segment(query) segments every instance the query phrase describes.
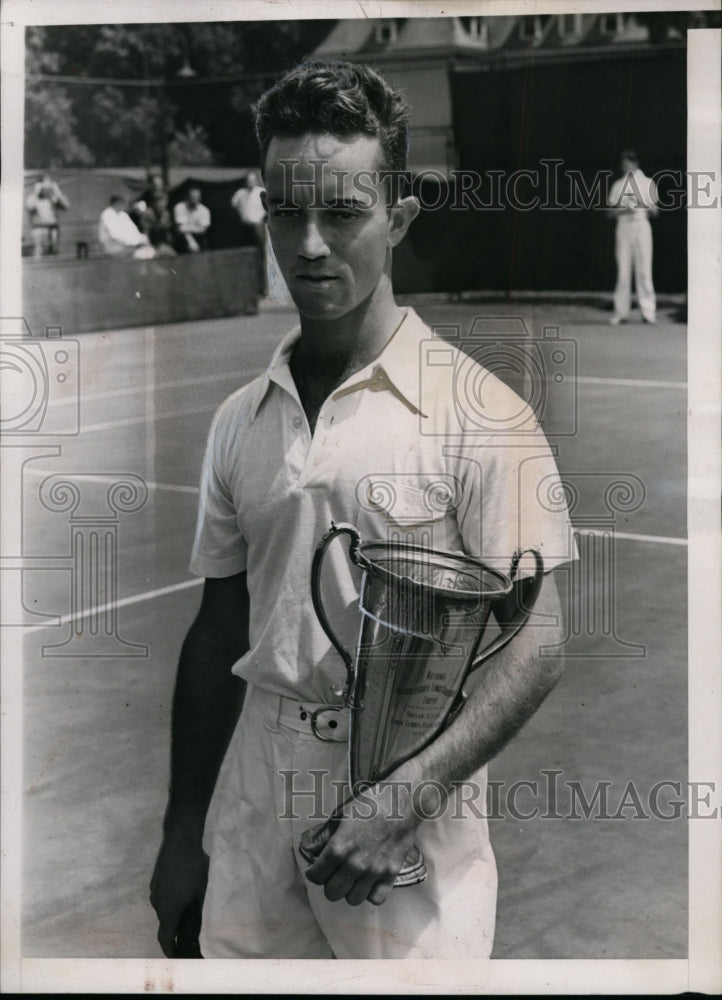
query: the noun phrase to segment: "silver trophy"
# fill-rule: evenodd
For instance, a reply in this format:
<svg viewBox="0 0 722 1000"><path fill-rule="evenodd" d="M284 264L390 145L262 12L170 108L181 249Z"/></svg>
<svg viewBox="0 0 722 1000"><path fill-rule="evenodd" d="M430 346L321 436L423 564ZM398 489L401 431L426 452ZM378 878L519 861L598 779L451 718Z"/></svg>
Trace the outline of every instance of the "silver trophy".
<svg viewBox="0 0 722 1000"><path fill-rule="evenodd" d="M463 687L466 677L512 640L526 622L542 584L543 560L535 549L535 575L517 616L483 650L480 645L495 602L510 595L520 556L515 556L508 576L464 554L429 549L402 542L362 542L358 530L350 524L333 524L316 549L312 566L311 590L314 609L322 627L346 665L345 703L350 710L349 769L351 790L385 779L395 768L427 747L463 707L466 696ZM361 623L355 658L337 637L327 618L321 598L321 573L328 544L343 533L350 536L349 557L363 572L360 601ZM320 852L339 822L341 808L319 830L307 831L300 844L301 854L311 862ZM412 885L427 877L422 852L414 846L394 884Z"/></svg>

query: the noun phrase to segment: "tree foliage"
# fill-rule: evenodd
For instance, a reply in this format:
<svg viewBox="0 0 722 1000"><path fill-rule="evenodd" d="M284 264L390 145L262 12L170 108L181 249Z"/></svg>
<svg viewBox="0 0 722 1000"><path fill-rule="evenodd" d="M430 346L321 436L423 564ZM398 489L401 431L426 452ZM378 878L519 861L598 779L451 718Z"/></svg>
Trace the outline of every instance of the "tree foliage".
<svg viewBox="0 0 722 1000"><path fill-rule="evenodd" d="M194 164L245 166L256 163L257 151L252 131L251 104L277 75L311 52L336 22L315 20L152 24L74 25L28 29L26 40L26 166L40 168L59 166L125 166L178 161L179 156L192 156ZM53 82L52 76L71 78L70 82Z"/></svg>

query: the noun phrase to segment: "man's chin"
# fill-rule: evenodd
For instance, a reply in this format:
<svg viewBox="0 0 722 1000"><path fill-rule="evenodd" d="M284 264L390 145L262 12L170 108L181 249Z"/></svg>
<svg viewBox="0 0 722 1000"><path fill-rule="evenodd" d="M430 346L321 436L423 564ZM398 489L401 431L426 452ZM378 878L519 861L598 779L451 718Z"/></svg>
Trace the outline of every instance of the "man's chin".
<svg viewBox="0 0 722 1000"><path fill-rule="evenodd" d="M350 311L350 305L330 301L319 297L292 293L292 298L301 316L308 319L319 320L329 320L340 318Z"/></svg>

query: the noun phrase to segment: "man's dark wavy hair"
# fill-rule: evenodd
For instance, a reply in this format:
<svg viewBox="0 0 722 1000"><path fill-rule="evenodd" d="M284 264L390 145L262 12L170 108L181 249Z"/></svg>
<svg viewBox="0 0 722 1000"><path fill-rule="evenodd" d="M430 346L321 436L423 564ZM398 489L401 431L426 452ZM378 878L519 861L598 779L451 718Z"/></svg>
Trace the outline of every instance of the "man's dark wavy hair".
<svg viewBox="0 0 722 1000"><path fill-rule="evenodd" d="M255 107L255 126L261 153L261 165L264 169L268 147L273 137L296 137L308 133L328 133L342 138L359 133L379 139L383 153L382 169L405 171L408 145L408 108L401 94L374 70L366 65L343 62L314 60L299 64L261 96Z"/></svg>

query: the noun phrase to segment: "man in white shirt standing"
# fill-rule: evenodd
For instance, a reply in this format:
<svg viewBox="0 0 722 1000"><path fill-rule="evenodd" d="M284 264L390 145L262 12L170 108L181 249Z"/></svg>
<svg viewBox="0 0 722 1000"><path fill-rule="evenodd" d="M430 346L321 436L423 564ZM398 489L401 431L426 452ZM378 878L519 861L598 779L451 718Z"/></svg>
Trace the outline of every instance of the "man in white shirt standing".
<svg viewBox="0 0 722 1000"><path fill-rule="evenodd" d="M247 176L245 186L235 192L231 200L231 204L238 214L239 218L249 242L258 248L257 261L257 275L260 296L265 297L268 293L266 275L266 245L267 241L266 224L267 213L263 203L262 196L263 188L259 174L255 171L250 171Z"/></svg>
<svg viewBox="0 0 722 1000"><path fill-rule="evenodd" d="M265 373L230 396L213 420L204 466L192 568L206 579L201 607L183 645L173 700L171 784L161 847L151 884L151 901L159 916L158 939L167 957L184 957L187 915L203 911L198 954L206 958L488 958L493 944L497 875L485 814L464 815L458 783L468 781L482 804L486 799L486 764L535 710L560 677L561 657L540 655L539 643L561 643L561 607L551 569L571 558L567 507L544 505L540 494L560 488L554 458L532 411L525 407L526 438L509 443L510 414L519 412L519 397L477 364L468 383L484 378L485 411L494 413L494 432L472 435L455 407L466 395L453 389L450 373L466 365L456 347L443 346L444 363L421 364L432 332L412 310L397 305L391 284L392 257L420 208L415 198L389 182L405 174L409 113L401 95L368 66L310 61L296 68L264 95L255 111L271 235L277 260L299 313L299 323L280 343ZM426 748L387 775L400 797L389 804L380 785L368 791L371 813L345 816L309 867L299 849L300 839L324 817L309 809L308 780L318 775L322 798L348 782L348 707L343 698L344 666L313 613L310 573L316 545L332 521L356 524L366 538L397 537L449 551L465 551L506 569L523 549L543 551L545 574L535 607L547 623L542 632L526 627L496 656L455 720ZM325 578L326 593L349 645L358 631L358 590L346 558L338 549ZM396 890L394 881L415 842L427 858L428 880ZM528 566L499 612L503 628L524 603L530 582ZM300 790L289 815L284 775L297 775ZM454 483L438 510L428 499Z"/></svg>
<svg viewBox="0 0 722 1000"><path fill-rule="evenodd" d="M49 174L44 173L42 178L34 187L26 202L26 206L30 215L34 254L34 258L39 259L45 254L57 254L59 243L59 221L57 210L67 210L70 206L70 202Z"/></svg>
<svg viewBox="0 0 722 1000"><path fill-rule="evenodd" d="M141 233L126 211L124 199L118 195L113 195L108 206L101 215L98 228L98 239L105 253L115 257L130 257L147 259L154 256L154 251L149 242L148 237Z"/></svg>
<svg viewBox="0 0 722 1000"><path fill-rule="evenodd" d="M644 322L655 324L656 301L652 277L652 258L653 246L652 233L649 217L658 214L656 184L640 170L637 154L629 149L621 154L622 176L613 183L608 202L610 216L616 219L616 233L615 252L617 264L617 281L614 296L614 312L609 324L616 326L628 319L631 305L631 279L634 272L636 294Z"/></svg>

